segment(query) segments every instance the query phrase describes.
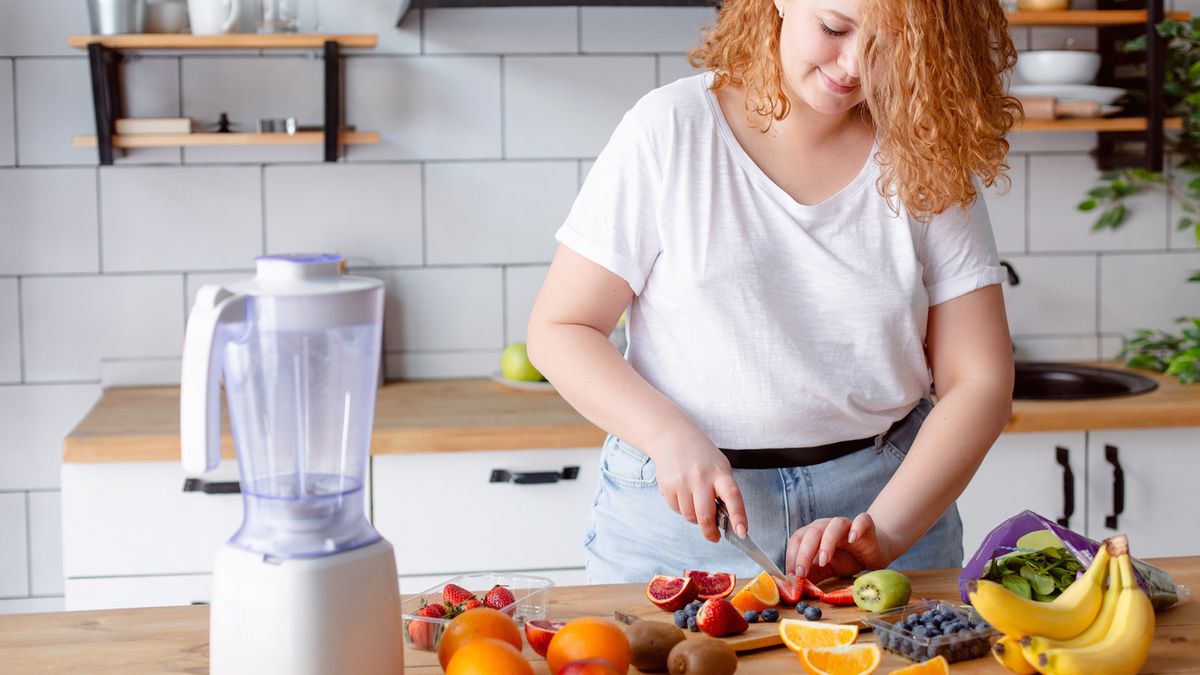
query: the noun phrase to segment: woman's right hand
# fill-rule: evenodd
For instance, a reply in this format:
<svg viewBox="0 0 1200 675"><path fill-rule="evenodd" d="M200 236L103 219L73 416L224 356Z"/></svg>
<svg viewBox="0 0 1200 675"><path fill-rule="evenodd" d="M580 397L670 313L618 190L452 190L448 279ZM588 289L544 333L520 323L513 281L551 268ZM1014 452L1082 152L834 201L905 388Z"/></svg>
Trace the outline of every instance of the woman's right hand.
<svg viewBox="0 0 1200 675"><path fill-rule="evenodd" d="M716 500L720 499L725 504L735 531L742 537L747 533L747 522L742 495L736 482L728 459L697 429L652 449L650 454L655 463L658 486L668 506L689 521L698 525L706 539L716 543L722 538L716 522Z"/></svg>

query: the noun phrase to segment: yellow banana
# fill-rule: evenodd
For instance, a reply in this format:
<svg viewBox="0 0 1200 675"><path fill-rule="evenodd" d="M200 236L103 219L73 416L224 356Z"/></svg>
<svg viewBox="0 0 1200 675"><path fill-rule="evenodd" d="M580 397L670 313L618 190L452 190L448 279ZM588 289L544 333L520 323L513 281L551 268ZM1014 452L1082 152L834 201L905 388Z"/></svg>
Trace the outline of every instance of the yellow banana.
<svg viewBox="0 0 1200 675"><path fill-rule="evenodd" d="M1108 588L1104 592L1100 608L1094 621L1081 633L1075 637L1065 640L1058 640L1037 636L1028 636L1020 639L1020 646L1027 662L1033 664L1038 663L1038 655L1050 649L1071 649L1084 647L1100 641L1105 638L1112 624L1116 613L1115 609L1122 590L1119 576L1119 563L1115 558L1108 561Z"/></svg>
<svg viewBox="0 0 1200 675"><path fill-rule="evenodd" d="M969 600L979 614L990 624L1004 634L1016 638L1035 635L1061 640L1071 638L1083 632L1095 619L1103 597L1102 582L1107 572L1110 555L1106 547L1101 546L1086 573L1074 582L1059 596L1050 602L1041 602L1027 599L1009 591L1000 584L982 579L972 583L968 590Z"/></svg>
<svg viewBox="0 0 1200 675"><path fill-rule="evenodd" d="M993 645L992 650L993 655L1000 664L1010 671L1022 675L1031 675L1037 672L1024 655L1018 639L1011 636L1004 636Z"/></svg>
<svg viewBox="0 0 1200 675"><path fill-rule="evenodd" d="M1140 670L1148 655L1153 638L1155 623L1154 611L1149 597L1138 586L1129 555L1127 538L1122 535L1109 541L1119 565L1121 589L1111 626L1102 640L1087 646L1073 649L1049 649L1039 655L1037 665L1039 671L1048 675L1079 675L1101 673L1108 675L1132 675Z"/></svg>

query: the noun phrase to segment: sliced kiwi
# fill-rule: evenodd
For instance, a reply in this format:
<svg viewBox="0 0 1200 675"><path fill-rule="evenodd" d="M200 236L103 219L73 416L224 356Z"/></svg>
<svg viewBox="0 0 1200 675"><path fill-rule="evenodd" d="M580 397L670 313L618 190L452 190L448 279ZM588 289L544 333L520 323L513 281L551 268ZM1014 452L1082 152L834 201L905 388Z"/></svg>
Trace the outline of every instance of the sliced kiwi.
<svg viewBox="0 0 1200 675"><path fill-rule="evenodd" d="M853 596L855 604L860 608L872 612L880 612L906 605L911 595L911 583L905 575L890 569L883 569L870 572L859 576L853 584Z"/></svg>

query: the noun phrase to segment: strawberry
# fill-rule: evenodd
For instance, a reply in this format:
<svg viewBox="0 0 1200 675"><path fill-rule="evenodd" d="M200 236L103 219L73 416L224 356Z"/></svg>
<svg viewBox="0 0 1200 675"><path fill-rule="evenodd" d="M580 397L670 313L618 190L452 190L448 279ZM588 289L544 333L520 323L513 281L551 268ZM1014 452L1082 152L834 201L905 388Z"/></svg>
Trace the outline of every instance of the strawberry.
<svg viewBox="0 0 1200 675"><path fill-rule="evenodd" d="M462 587L455 584L448 584L443 587L442 593L443 595L443 601L449 605L459 605L465 602L469 599L476 599L474 594Z"/></svg>
<svg viewBox="0 0 1200 675"><path fill-rule="evenodd" d="M512 613L510 605L515 602L515 596L508 588L501 585L496 585L486 593L483 604L488 607L499 610L509 609L508 613Z"/></svg>
<svg viewBox="0 0 1200 675"><path fill-rule="evenodd" d="M437 621L409 620L407 629L414 646L419 649L432 650L436 644L436 639L441 627ZM440 618L447 614L442 604L431 604L420 607L416 612L416 616L425 617Z"/></svg>
<svg viewBox="0 0 1200 675"><path fill-rule="evenodd" d="M805 579L803 582L803 591L802 596L806 598L814 598L819 599L823 598L826 593L815 584Z"/></svg>
<svg viewBox="0 0 1200 675"><path fill-rule="evenodd" d="M746 631L749 625L741 612L728 601L722 598L713 598L706 601L700 608L697 614L696 623L700 630L714 637L723 637L742 633Z"/></svg>
<svg viewBox="0 0 1200 675"><path fill-rule="evenodd" d="M793 576L789 576L785 579L773 578L776 584L780 597L781 604L793 606L800 602L803 590L807 580L803 578L797 578Z"/></svg>
<svg viewBox="0 0 1200 675"><path fill-rule="evenodd" d="M483 603L479 600L476 597L472 596L462 603L461 610L463 612L483 606Z"/></svg>
<svg viewBox="0 0 1200 675"><path fill-rule="evenodd" d="M823 594L821 600L831 605L840 606L847 606L854 605L853 586L847 586Z"/></svg>

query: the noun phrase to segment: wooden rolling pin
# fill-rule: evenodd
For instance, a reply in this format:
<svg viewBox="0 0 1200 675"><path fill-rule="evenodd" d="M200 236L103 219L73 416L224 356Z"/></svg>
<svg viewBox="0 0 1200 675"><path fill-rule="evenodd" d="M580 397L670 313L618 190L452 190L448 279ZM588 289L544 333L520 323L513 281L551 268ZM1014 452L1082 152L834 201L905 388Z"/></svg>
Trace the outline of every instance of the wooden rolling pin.
<svg viewBox="0 0 1200 675"><path fill-rule="evenodd" d="M1059 102L1053 97L1030 97L1026 98L1019 98L1024 110L1026 119L1048 120L1067 117L1076 118L1095 118L1101 116L1101 105L1096 101L1085 101Z"/></svg>

